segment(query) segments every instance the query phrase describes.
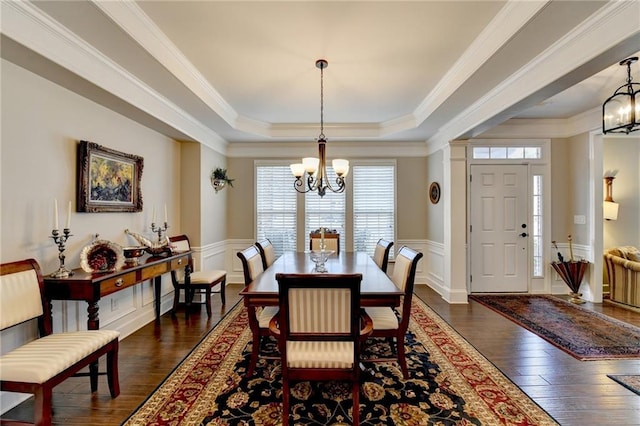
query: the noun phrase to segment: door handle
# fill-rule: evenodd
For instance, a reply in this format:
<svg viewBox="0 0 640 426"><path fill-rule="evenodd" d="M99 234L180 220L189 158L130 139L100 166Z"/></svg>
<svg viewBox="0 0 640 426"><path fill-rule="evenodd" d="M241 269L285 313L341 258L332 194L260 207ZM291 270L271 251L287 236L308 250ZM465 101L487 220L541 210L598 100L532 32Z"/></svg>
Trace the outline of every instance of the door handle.
<svg viewBox="0 0 640 426"><path fill-rule="evenodd" d="M523 238L528 236L529 234L524 232L520 234L521 238L522 236Z"/></svg>

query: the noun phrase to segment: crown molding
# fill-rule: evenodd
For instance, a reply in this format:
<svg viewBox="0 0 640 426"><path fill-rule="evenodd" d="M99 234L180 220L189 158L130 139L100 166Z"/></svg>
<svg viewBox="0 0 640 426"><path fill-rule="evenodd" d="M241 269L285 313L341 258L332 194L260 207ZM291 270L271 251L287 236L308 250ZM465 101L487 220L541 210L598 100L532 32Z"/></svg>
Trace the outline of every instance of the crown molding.
<svg viewBox="0 0 640 426"><path fill-rule="evenodd" d="M13 40L52 62L66 69L102 89L108 92L192 138L225 155L227 142L214 132L135 77L29 2L15 2L2 2L2 33Z"/></svg>
<svg viewBox="0 0 640 426"><path fill-rule="evenodd" d="M602 54L612 47L632 38L640 38L640 2L610 2L542 53L441 128L427 142L434 151L446 145L452 140L457 138L493 118L496 111L504 111L567 74L577 67Z"/></svg>
<svg viewBox="0 0 640 426"><path fill-rule="evenodd" d="M353 141L341 142L327 142L327 150L331 158L389 158L412 157L424 157L428 155L425 142ZM235 142L229 145L227 152L227 158L262 158L267 159L298 158L317 155L318 146L316 142Z"/></svg>

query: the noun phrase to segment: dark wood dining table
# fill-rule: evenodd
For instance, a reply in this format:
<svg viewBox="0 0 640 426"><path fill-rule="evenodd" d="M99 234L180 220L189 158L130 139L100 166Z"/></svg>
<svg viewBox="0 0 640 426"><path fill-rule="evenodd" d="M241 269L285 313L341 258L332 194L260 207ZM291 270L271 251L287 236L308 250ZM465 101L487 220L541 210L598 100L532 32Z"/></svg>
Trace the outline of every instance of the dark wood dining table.
<svg viewBox="0 0 640 426"><path fill-rule="evenodd" d="M387 275L375 264L370 256L363 252L343 252L329 256L325 266L328 274L342 274L361 273L363 277L361 284L361 306L399 306L403 292L399 290ZM244 305L253 310L258 306L278 306L278 284L276 280L276 273L314 273L315 263L311 260L309 252L286 252L281 256L269 267L240 292L244 299Z"/></svg>

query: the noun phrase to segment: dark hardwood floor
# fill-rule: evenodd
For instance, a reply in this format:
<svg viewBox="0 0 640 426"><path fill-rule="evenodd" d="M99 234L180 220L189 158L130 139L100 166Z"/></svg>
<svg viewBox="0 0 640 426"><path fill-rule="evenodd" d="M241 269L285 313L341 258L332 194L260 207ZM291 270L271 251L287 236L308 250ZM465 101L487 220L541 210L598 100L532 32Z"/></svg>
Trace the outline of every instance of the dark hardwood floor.
<svg viewBox="0 0 640 426"><path fill-rule="evenodd" d="M416 293L505 374L562 425L640 425L640 397L608 378L605 374L640 374L640 360L594 361L579 361L538 337L489 309L472 301L467 305L449 305L427 286L416 286ZM151 323L122 340L120 346L119 363L121 394L115 399L110 398L105 377L101 375L98 393L90 395L87 377L71 378L54 389L54 425L119 425L135 410L216 323L239 299L240 285L232 284L227 287L227 307L222 309L218 296L213 297L213 316L208 320L203 306L197 305L187 321L182 309L174 320L169 314L163 315L158 323ZM640 327L640 314L605 303L585 306ZM4 415L13 418L31 420L32 403L30 399Z"/></svg>

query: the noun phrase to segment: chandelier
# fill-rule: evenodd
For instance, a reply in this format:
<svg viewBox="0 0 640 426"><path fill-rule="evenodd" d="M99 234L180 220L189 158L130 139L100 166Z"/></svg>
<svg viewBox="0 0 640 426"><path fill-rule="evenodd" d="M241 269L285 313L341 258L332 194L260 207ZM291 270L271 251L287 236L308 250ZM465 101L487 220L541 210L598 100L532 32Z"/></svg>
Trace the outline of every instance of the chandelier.
<svg viewBox="0 0 640 426"><path fill-rule="evenodd" d="M640 91L640 83L632 83L631 70L631 64L637 61L639 57L630 57L620 62L619 65L627 67L627 83L616 90L613 95L604 102L602 109L602 126L604 134L611 133L629 133L640 129L640 100L637 95Z"/></svg>
<svg viewBox="0 0 640 426"><path fill-rule="evenodd" d="M342 159L333 159L332 166L336 176L334 182L335 187L331 184L326 167L325 151L327 142L323 131L324 120L323 119L324 110L323 101L323 70L328 67L328 62L323 59L316 60L316 67L320 69L321 73L320 110L320 133L318 137L319 158L309 157L303 158L302 163L290 164L291 171L295 178L294 187L298 192L303 193L311 191L317 191L319 196L323 197L327 190L337 193L345 192L345 178L349 171L349 161ZM305 180L304 176L306 171L307 176Z"/></svg>

